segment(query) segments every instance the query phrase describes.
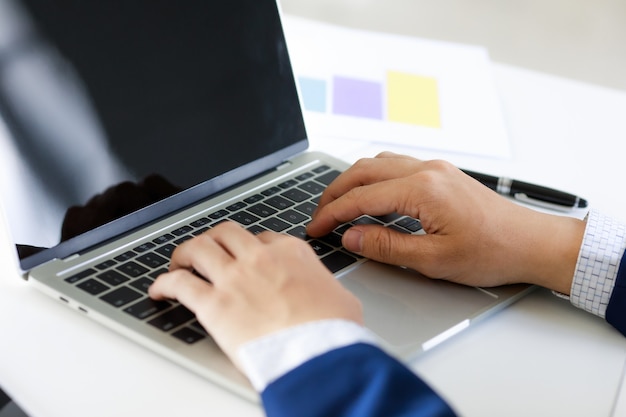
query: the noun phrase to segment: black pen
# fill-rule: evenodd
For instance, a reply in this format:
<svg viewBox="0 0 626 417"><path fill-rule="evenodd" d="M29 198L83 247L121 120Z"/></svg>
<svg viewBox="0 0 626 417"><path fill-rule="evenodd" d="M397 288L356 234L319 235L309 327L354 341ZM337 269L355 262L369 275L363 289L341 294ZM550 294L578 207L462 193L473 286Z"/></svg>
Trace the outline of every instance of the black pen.
<svg viewBox="0 0 626 417"><path fill-rule="evenodd" d="M504 177L497 177L468 170L462 169L463 172L500 194L511 197L519 201L544 207L566 209L581 208L585 208L588 204L586 200L577 196L567 193L549 188Z"/></svg>

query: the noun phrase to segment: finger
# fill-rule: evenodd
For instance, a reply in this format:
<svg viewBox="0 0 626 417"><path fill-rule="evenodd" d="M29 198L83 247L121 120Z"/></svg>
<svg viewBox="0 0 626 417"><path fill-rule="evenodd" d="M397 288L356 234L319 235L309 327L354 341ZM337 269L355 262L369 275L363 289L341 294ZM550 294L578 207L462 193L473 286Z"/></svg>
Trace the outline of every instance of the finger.
<svg viewBox="0 0 626 417"><path fill-rule="evenodd" d="M235 260L245 256L253 245L258 245L259 241L257 237L242 227L237 223L230 221L222 223L206 232L209 236L234 258Z"/></svg>
<svg viewBox="0 0 626 417"><path fill-rule="evenodd" d="M418 206L410 204L411 195L419 194L417 190L418 185L414 184L411 176L389 180L352 188L339 198L318 209L315 216L307 226L307 233L312 236L321 236L328 233L341 224L352 220L364 214L376 216L394 213L398 213L418 218L419 210Z"/></svg>
<svg viewBox="0 0 626 417"><path fill-rule="evenodd" d="M358 161L335 179L327 188L320 199L318 206L322 207L343 195L351 189L356 187L401 177L409 175L417 171L423 162L413 158L405 156L397 156L391 152L378 155L376 158L365 158Z"/></svg>
<svg viewBox="0 0 626 417"><path fill-rule="evenodd" d="M445 278L444 271L438 264L442 251L438 244L441 240L441 236L429 235L413 235L399 232L389 228L373 225L362 225L353 227L344 233L342 242L345 248L362 256L384 263L412 268L432 278Z"/></svg>
<svg viewBox="0 0 626 417"><path fill-rule="evenodd" d="M194 238L183 243L173 252L170 263L170 271L174 271L180 269L184 269L190 271L195 271L205 278L213 282L221 276L220 272L225 266L233 262L233 257L227 250L214 239L210 233L206 232Z"/></svg>
<svg viewBox="0 0 626 417"><path fill-rule="evenodd" d="M264 231L255 236L263 243L268 243L285 238L289 237L291 235L286 235L284 234L271 231Z"/></svg>
<svg viewBox="0 0 626 417"><path fill-rule="evenodd" d="M160 275L148 289L149 296L156 300L170 299L179 301L182 304L195 313L201 306L206 304L207 297L210 297L213 290L211 284L199 278L189 271L184 269L178 269L178 270Z"/></svg>
<svg viewBox="0 0 626 417"><path fill-rule="evenodd" d="M303 240L291 235L272 232L264 232L257 236L264 244L273 246L268 249L274 253L281 254L286 251L291 255L289 259L300 264L306 260L315 258L316 262L318 258L311 246Z"/></svg>
<svg viewBox="0 0 626 417"><path fill-rule="evenodd" d="M270 244L285 243L299 241L301 240L291 235L267 231L257 235L258 239L264 244Z"/></svg>
<svg viewBox="0 0 626 417"><path fill-rule="evenodd" d="M363 214L376 215L383 215L395 212L422 220L426 230L426 219L420 219L421 207L438 206L438 210L443 210L452 203L453 199L450 195L459 190L466 188L465 181L469 178L458 169L451 164L440 160L420 161L411 159L412 168L407 170L408 174L399 177L351 188L346 193L325 205L318 208L312 220L307 227L307 233L312 236L320 236L328 233L341 224L354 219ZM401 166L400 159L393 159L393 165ZM383 170L389 171L388 163ZM485 187L481 187L480 192L484 191Z"/></svg>
<svg viewBox="0 0 626 417"><path fill-rule="evenodd" d="M404 159L416 161L420 161L420 160L410 156L402 154L398 154L390 151L383 151L375 156L375 158L383 159L387 158L388 159Z"/></svg>

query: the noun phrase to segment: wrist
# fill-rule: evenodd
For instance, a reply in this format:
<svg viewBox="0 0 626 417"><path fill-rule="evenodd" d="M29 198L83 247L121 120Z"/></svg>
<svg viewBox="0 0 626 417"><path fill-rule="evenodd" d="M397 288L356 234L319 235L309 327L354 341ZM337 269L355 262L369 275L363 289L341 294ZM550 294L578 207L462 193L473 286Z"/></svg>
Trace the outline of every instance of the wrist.
<svg viewBox="0 0 626 417"><path fill-rule="evenodd" d="M563 294L569 295L585 230L585 221L570 217L537 213L536 219L534 223L532 240L533 244L530 258L527 263L529 282Z"/></svg>

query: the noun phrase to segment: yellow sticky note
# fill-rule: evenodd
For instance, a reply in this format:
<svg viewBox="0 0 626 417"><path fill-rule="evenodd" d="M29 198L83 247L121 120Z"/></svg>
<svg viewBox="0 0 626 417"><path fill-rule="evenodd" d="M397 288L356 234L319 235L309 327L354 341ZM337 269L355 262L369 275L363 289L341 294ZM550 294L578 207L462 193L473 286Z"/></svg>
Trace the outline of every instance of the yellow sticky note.
<svg viewBox="0 0 626 417"><path fill-rule="evenodd" d="M434 78L392 71L387 72L387 87L388 119L391 121L436 128L441 128L440 110L437 80Z"/></svg>

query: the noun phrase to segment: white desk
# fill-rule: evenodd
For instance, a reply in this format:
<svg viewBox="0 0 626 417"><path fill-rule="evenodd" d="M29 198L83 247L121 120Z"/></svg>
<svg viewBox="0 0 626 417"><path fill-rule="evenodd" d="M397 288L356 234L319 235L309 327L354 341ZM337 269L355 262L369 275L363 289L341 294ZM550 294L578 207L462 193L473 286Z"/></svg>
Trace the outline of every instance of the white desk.
<svg viewBox="0 0 626 417"><path fill-rule="evenodd" d="M43 295L20 280L13 271L6 239L1 239L0 266L0 383L32 417L165 416L262 416L261 409L176 366ZM445 343L415 362L414 368L438 389L463 416L605 416L610 412L626 355L626 340L603 321L579 311L541 289L507 309ZM408 153L425 158L446 158L464 167L508 175L576 192L589 199L593 206L626 221L626 195L619 186L624 172L621 151L626 132L626 93L595 87L502 65L495 65L495 74L512 140L514 158L504 161L457 155L442 155L357 142L338 143L312 137L312 148L328 150L350 161L388 149Z"/></svg>

